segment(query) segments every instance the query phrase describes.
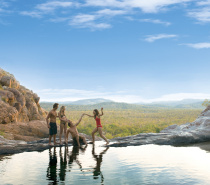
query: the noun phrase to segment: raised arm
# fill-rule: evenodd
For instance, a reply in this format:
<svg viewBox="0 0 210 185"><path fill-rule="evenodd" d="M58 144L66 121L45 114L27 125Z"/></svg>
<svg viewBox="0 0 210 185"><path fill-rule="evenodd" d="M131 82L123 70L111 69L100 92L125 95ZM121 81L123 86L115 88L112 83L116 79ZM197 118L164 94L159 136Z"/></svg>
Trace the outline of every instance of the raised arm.
<svg viewBox="0 0 210 185"><path fill-rule="evenodd" d="M104 115L103 110L103 108L101 108L101 114L99 114L99 116L103 116Z"/></svg>
<svg viewBox="0 0 210 185"><path fill-rule="evenodd" d="M85 115L83 113L80 118L76 124L74 125L77 126L78 126L78 125L81 121L83 116Z"/></svg>

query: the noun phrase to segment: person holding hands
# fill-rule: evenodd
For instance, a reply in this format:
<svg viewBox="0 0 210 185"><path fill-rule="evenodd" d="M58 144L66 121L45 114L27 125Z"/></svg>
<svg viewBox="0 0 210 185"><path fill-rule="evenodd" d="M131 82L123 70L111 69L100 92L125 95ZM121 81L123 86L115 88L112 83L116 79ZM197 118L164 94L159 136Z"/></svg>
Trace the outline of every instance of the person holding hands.
<svg viewBox="0 0 210 185"><path fill-rule="evenodd" d="M97 109L94 109L93 111L93 115L85 114L83 115L86 115L90 117L93 117L95 119L96 123L96 127L92 132L92 141L94 145L95 139L95 133L98 132L99 132L100 137L104 139L106 141L106 145L110 144L109 143L109 142L105 136L103 135L101 121L100 117L104 115L103 110L103 108L101 108L101 115Z"/></svg>

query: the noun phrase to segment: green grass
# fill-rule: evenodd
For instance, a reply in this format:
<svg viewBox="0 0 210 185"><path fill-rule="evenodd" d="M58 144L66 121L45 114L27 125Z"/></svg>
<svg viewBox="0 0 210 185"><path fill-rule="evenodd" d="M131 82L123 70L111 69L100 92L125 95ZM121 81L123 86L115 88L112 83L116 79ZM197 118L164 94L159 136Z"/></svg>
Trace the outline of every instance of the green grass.
<svg viewBox="0 0 210 185"><path fill-rule="evenodd" d="M184 124L188 122L193 122L200 114L202 110L198 109L153 109L149 110L147 109L145 110L104 110L104 115L101 119L102 124L104 133L107 138L112 139L110 138L121 137L131 135L135 135L141 133L157 133L169 126L175 124L179 125ZM95 119L85 116L81 122L78 127L78 131L86 134L91 135L92 130L96 127ZM82 113L92 114L92 111L85 111L67 110L66 113L67 118L72 120L75 123L80 117Z"/></svg>

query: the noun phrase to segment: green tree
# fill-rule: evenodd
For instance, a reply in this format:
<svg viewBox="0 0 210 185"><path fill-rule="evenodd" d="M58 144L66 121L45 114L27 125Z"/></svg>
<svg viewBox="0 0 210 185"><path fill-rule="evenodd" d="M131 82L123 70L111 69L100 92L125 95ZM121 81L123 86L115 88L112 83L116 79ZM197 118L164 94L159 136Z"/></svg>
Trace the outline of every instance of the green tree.
<svg viewBox="0 0 210 185"><path fill-rule="evenodd" d="M206 98L202 104L202 106L208 107L206 106L210 105L210 100L207 99Z"/></svg>

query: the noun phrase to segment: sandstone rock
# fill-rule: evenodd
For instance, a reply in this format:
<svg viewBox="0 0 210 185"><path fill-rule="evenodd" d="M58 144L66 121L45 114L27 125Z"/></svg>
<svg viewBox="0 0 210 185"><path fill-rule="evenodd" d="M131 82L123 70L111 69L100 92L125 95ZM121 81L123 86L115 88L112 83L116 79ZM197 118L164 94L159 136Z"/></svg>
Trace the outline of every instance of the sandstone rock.
<svg viewBox="0 0 210 185"><path fill-rule="evenodd" d="M17 120L20 122L28 122L29 121L28 112L27 108L25 107L24 106L21 110L21 111L18 115Z"/></svg>
<svg viewBox="0 0 210 185"><path fill-rule="evenodd" d="M23 95L22 96L22 92L21 94L17 89L12 88L8 88L7 90L13 93L17 102L21 104L22 108L23 106L24 108L26 101Z"/></svg>
<svg viewBox="0 0 210 185"><path fill-rule="evenodd" d="M3 76L0 81L1 85L4 86L11 87L12 80L11 77L7 76Z"/></svg>
<svg viewBox="0 0 210 185"><path fill-rule="evenodd" d="M18 88L20 84L19 83L19 82L15 80L15 78L11 75L9 76L2 76L0 82L0 83L2 86L6 86L12 88L10 87L14 88Z"/></svg>
<svg viewBox="0 0 210 185"><path fill-rule="evenodd" d="M14 104L14 106L17 110L19 114L22 110L22 107L20 103L18 102Z"/></svg>
<svg viewBox="0 0 210 185"><path fill-rule="evenodd" d="M209 113L210 107L210 105L208 105L205 110L201 112L201 116L210 116L210 111Z"/></svg>
<svg viewBox="0 0 210 185"><path fill-rule="evenodd" d="M12 107L8 104L0 100L0 123L6 124L5 123L15 122L16 120L17 114L18 116L18 111L13 107Z"/></svg>
<svg viewBox="0 0 210 185"><path fill-rule="evenodd" d="M9 103L11 105L14 101L15 98L13 93L9 91L5 90L0 90L0 94L1 100L3 100L5 102Z"/></svg>
<svg viewBox="0 0 210 185"><path fill-rule="evenodd" d="M7 108L10 106L12 107L10 109L15 109L18 113L16 117L18 122L19 121L24 121L28 122L30 120L44 120L46 116L46 111L40 107L39 102L40 99L37 94L33 93L34 92L20 85L18 81L16 80L14 76L0 68L0 100L2 100L7 104ZM4 111L2 113L1 111L1 116L0 123L7 123L10 121L15 121L11 117L13 116L8 116L10 112ZM5 110L9 110L9 109L5 109Z"/></svg>

